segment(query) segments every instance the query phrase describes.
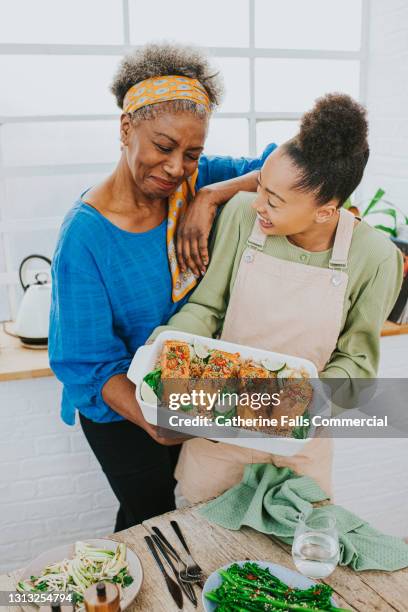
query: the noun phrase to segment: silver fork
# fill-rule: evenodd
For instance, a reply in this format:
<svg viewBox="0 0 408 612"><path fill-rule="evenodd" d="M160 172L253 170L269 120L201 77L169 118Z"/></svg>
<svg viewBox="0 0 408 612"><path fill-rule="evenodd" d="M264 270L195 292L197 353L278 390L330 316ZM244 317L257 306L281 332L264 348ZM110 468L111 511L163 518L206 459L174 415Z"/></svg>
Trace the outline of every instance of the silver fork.
<svg viewBox="0 0 408 612"><path fill-rule="evenodd" d="M158 527L153 526L152 529L157 537L161 540L163 544L167 549L168 552L178 564L177 570L181 580L186 583L196 584L202 589L204 585L205 578L202 574L198 574L194 576L192 576L186 573L187 565L167 539Z"/></svg>
<svg viewBox="0 0 408 612"><path fill-rule="evenodd" d="M184 571L180 572L180 576L182 580L190 578L202 578L203 572L201 568L193 558L190 551L185 539L178 524L174 519L170 523L178 538L186 552L188 556L187 559L187 566Z"/></svg>
<svg viewBox="0 0 408 612"><path fill-rule="evenodd" d="M171 554L178 564L178 572L180 573L182 570L182 568L187 569L187 564L183 560L178 553L170 543L158 527L154 526L150 528L154 531L155 535L159 537L162 542L166 547L169 553Z"/></svg>
<svg viewBox="0 0 408 612"><path fill-rule="evenodd" d="M170 568L174 575L180 587L189 600L193 603L194 607L197 607L197 599L195 595L194 590L191 583L188 583L181 581L179 569L175 567L172 561L171 556L166 547L158 535L154 534L153 533L152 538L159 549Z"/></svg>

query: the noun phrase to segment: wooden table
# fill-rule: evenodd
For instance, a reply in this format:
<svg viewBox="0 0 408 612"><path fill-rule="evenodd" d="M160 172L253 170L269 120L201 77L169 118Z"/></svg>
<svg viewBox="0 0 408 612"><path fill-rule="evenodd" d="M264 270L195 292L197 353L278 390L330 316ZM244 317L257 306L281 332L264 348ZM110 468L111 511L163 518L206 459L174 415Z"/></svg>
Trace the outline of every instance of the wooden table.
<svg viewBox="0 0 408 612"><path fill-rule="evenodd" d="M381 336L383 337L388 336L401 335L408 334L408 324L397 324L390 321L386 321L382 329Z"/></svg>
<svg viewBox="0 0 408 612"><path fill-rule="evenodd" d="M4 331L0 324L0 381L18 380L50 376L54 376L50 368L48 357L48 351L45 349L31 349L23 347L19 339L8 335ZM9 331L13 331L13 324L7 323L7 327Z"/></svg>
<svg viewBox="0 0 408 612"><path fill-rule="evenodd" d="M162 577L146 546L143 538L149 531L150 526L157 525L181 553L182 549L169 524L172 518L177 519L191 548L192 553L207 575L222 565L235 560L242 560L246 558L270 561L294 569L289 548L283 544L249 528L245 528L239 531L230 531L211 524L198 515L198 506L159 516L134 527L110 536L117 541L124 542L137 553L141 560L144 572L144 580L140 593L128 612L170 612L177 609L167 590ZM408 612L408 569L390 573L371 571L357 573L347 568L338 567L331 576L323 581L333 587L338 605L355 612ZM0 590L14 590L16 572L0 577ZM184 610L191 612L194 608L189 601L185 600ZM201 602L201 592L196 586L196 591L199 602L198 610L203 610ZM20 612L19 607L5 608L4 612Z"/></svg>

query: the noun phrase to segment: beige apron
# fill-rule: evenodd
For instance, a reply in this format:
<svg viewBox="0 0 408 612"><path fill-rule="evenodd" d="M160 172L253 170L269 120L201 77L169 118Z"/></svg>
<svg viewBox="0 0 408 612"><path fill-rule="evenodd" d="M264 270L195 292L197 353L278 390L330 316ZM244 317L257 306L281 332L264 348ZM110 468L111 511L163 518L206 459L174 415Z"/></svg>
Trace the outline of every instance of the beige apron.
<svg viewBox="0 0 408 612"><path fill-rule="evenodd" d="M324 368L336 346L340 334L344 301L348 278L346 270L355 219L351 213L341 207L335 239L328 269L282 260L262 253L267 237L256 220L242 257L226 315L222 335L223 340L307 358L315 363L319 372ZM326 492L331 496L332 443L331 439L318 436L305 445L301 452L291 457L270 454L223 443L219 443L197 438L183 444L175 474L183 497L193 504L217 496L240 481L246 464L253 463L272 463L280 467L290 467L297 473L307 475L315 479ZM309 256L309 252L299 249L299 260L306 262Z"/></svg>

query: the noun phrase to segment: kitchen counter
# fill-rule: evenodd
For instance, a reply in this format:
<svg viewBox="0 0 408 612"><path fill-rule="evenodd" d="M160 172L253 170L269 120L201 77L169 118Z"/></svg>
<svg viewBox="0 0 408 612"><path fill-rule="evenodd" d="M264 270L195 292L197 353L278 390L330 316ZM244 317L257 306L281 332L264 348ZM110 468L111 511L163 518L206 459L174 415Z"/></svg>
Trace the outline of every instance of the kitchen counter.
<svg viewBox="0 0 408 612"><path fill-rule="evenodd" d="M382 337L388 336L401 335L408 334L408 324L397 324L387 320L383 327L381 334Z"/></svg>
<svg viewBox="0 0 408 612"><path fill-rule="evenodd" d="M10 336L5 333L2 326L0 326L0 382L4 381L35 378L42 377L53 376L53 373L49 366L48 353L46 349L31 349L23 347L19 339ZM11 326L8 322L7 326L11 331Z"/></svg>
<svg viewBox="0 0 408 612"><path fill-rule="evenodd" d="M190 547L193 556L207 575L226 563L247 558L258 560L267 560L294 569L289 547L249 528L244 528L239 531L230 531L209 523L198 514L197 506L158 516L132 528L115 534L111 538L119 542L123 542L137 553L143 565L144 579L141 590L134 603L128 608L129 612L168 612L177 609L166 588L162 577L143 539L153 525L158 526L175 546L178 551L182 549L169 523L172 518L178 521ZM408 568L392 573L375 571L355 572L349 568L337 567L331 576L323 581L333 588L338 605L353 612L384 612L407 611L408 594ZM15 582L18 571L0 577L0 591L15 590ZM22 612L18 606L4 608L5 612ZM184 610L191 611L195 609L190 602L185 600ZM196 587L197 599L201 598L201 591ZM201 600L197 609L203 610Z"/></svg>
<svg viewBox="0 0 408 612"><path fill-rule="evenodd" d="M46 349L29 349L23 346L19 340L6 334L0 325L0 381L14 380L53 376L53 373L49 365L48 354ZM382 331L382 336L391 336L404 334L408 334L408 324L400 325L387 321ZM7 326L11 326L8 322Z"/></svg>

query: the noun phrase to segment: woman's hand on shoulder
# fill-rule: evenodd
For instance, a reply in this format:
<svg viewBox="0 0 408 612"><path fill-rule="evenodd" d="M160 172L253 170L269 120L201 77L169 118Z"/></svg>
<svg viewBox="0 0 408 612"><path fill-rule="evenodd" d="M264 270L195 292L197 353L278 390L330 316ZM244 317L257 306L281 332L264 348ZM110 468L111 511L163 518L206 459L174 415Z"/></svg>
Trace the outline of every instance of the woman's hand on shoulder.
<svg viewBox="0 0 408 612"><path fill-rule="evenodd" d="M208 241L210 233L216 214L219 203L216 192L209 186L201 189L193 200L189 205L185 213L178 223L176 245L177 257L180 268L183 272L190 268L193 273L198 276L205 273L209 262L208 245Z"/></svg>
<svg viewBox="0 0 408 612"><path fill-rule="evenodd" d="M219 206L227 202L240 191L255 192L257 188L259 171L255 170L243 175L220 182L207 185L200 189L194 199L189 205L184 215L180 220L177 231L176 248L177 256L180 268L183 272L189 267L196 276L205 273L209 262L208 241L211 229Z"/></svg>

